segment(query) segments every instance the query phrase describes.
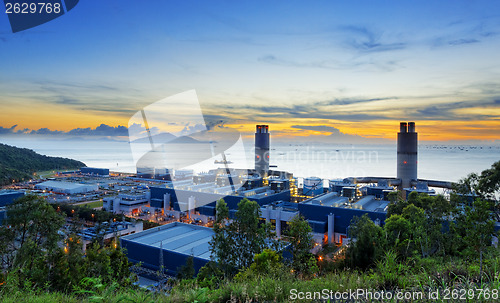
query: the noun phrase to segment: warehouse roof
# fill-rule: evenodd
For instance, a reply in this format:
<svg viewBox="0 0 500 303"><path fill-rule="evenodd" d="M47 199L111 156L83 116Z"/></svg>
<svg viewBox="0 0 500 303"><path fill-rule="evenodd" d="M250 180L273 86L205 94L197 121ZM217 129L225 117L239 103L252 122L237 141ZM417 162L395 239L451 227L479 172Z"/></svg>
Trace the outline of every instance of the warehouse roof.
<svg viewBox="0 0 500 303"><path fill-rule="evenodd" d="M89 186L85 184L73 183L74 182L55 181L46 181L36 185L36 186L43 187L57 188L64 189L69 189L67 190L74 189L80 189L78 188Z"/></svg>
<svg viewBox="0 0 500 303"><path fill-rule="evenodd" d="M24 194L24 192L22 191L6 189L7 190L0 190L0 195L4 195L19 194Z"/></svg>
<svg viewBox="0 0 500 303"><path fill-rule="evenodd" d="M129 235L122 237L122 239L137 243L154 247L160 247L160 243L164 250L167 250L187 255L191 255L203 259L210 260L210 256L209 241L211 240L214 233L212 229L205 227L182 223L176 222L149 229L145 231Z"/></svg>

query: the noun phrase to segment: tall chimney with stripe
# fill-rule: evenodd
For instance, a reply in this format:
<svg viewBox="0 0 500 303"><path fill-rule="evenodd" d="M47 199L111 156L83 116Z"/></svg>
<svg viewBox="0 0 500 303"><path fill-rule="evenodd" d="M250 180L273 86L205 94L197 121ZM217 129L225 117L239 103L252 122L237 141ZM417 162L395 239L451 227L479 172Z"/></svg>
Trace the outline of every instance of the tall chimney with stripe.
<svg viewBox="0 0 500 303"><path fill-rule="evenodd" d="M269 169L269 156L270 138L269 129L268 125L256 125L255 142L255 170L263 177L267 176Z"/></svg>
<svg viewBox="0 0 500 303"><path fill-rule="evenodd" d="M400 132L398 133L397 148L397 178L401 180L400 189L409 188L411 187L411 182L417 180L418 150L418 134L415 130L415 122L400 122Z"/></svg>

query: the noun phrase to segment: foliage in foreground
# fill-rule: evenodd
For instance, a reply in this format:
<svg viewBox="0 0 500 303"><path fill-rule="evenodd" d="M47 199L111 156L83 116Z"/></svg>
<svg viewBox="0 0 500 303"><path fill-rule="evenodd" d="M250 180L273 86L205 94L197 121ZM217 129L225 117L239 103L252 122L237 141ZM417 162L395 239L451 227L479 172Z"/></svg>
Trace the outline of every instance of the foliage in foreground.
<svg viewBox="0 0 500 303"><path fill-rule="evenodd" d="M320 292L324 289L341 292L363 288L363 289L424 292L448 288L469 290L479 288L500 289L500 257L490 255L485 266L485 274L481 282L479 275L479 269L477 265L453 258L435 258L415 259L404 262L396 262L394 254L390 253L382 258L375 268L367 271L347 270L335 270L307 280L298 279L296 275L280 264L273 253L266 252L266 256L261 256L265 261L257 259L247 270L237 275L233 280L225 280L216 288L202 286L195 280L184 280L177 283L168 295L161 293L154 293L143 289L121 288L114 285L103 285L96 279L86 282L86 286L80 286L88 292L77 291L67 294L27 288L23 289L14 289L7 287L0 288L1 302L167 302L291 302L291 290ZM482 302L492 301L483 298L475 301ZM311 300L297 300L301 302Z"/></svg>

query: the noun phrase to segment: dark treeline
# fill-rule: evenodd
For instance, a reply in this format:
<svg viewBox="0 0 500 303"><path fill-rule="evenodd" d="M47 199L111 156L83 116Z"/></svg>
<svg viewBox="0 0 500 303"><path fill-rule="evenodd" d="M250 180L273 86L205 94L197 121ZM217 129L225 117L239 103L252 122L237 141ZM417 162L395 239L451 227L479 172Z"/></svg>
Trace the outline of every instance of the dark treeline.
<svg viewBox="0 0 500 303"><path fill-rule="evenodd" d="M85 164L79 161L58 157L51 157L39 154L29 149L15 147L3 144L0 143L0 185L6 185L12 183L13 179L16 182L32 179L35 172L39 171L56 170L73 169L86 166Z"/></svg>
<svg viewBox="0 0 500 303"><path fill-rule="evenodd" d="M96 210L92 208L88 207L84 205L78 205L64 204L51 204L54 209L58 212L62 213L67 217L73 218L74 217L85 220L91 222L97 222L95 223L114 221L121 221L127 219L121 214L117 214L103 210Z"/></svg>

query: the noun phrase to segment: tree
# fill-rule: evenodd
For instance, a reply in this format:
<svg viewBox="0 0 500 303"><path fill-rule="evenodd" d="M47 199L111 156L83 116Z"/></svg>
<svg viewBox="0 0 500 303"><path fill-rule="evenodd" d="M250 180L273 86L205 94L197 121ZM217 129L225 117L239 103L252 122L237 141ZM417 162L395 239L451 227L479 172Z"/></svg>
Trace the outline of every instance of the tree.
<svg viewBox="0 0 500 303"><path fill-rule="evenodd" d="M7 218L4 223L0 228L0 237L3 241L7 241L1 246L2 263L7 270L11 270L15 268L20 269L25 275L20 279L36 276L46 281L50 269L55 264L46 262L46 256L52 256L57 254L60 237L58 230L64 225L64 218L60 215L42 198L32 195L26 195L7 207ZM47 259L53 261L53 258Z"/></svg>
<svg viewBox="0 0 500 303"><path fill-rule="evenodd" d="M426 232L426 216L424 210L411 204L402 210L402 217L406 219L409 223L410 227L410 237L414 244L419 246L422 257L428 256L429 252L429 240L428 235Z"/></svg>
<svg viewBox="0 0 500 303"><path fill-rule="evenodd" d="M477 188L479 192L485 199L498 201L500 198L500 161L497 161L492 165L490 169L487 169L481 172L479 179L478 186Z"/></svg>
<svg viewBox="0 0 500 303"><path fill-rule="evenodd" d="M200 287L208 287L212 289L217 288L221 282L224 278L224 274L221 270L220 266L214 261L209 261L207 264L200 268L196 277L197 282Z"/></svg>
<svg viewBox="0 0 500 303"><path fill-rule="evenodd" d="M236 270L246 268L251 265L255 254L262 252L262 250L272 244L270 228L268 224L260 226L259 222L260 214L260 206L255 202L244 198L239 202L237 211L234 220L228 223L224 216L228 213L227 207L223 201L219 201L217 209L217 219L214 225L214 235L210 243L212 259L218 263L226 276L232 275Z"/></svg>
<svg viewBox="0 0 500 303"><path fill-rule="evenodd" d="M500 220L500 161L496 161L490 168L483 171L479 174L474 173L470 174L465 178L460 180L455 186L455 190L461 197L467 196L478 197L493 202L494 210L497 220Z"/></svg>
<svg viewBox="0 0 500 303"><path fill-rule="evenodd" d="M411 233L411 224L407 219L400 215L395 214L390 217L385 221L384 230L389 247L393 247L398 253L401 256L407 257L411 241L410 237Z"/></svg>
<svg viewBox="0 0 500 303"><path fill-rule="evenodd" d="M216 223L220 224L224 222L229 218L229 210L227 206L227 205L223 199L220 199L216 204Z"/></svg>
<svg viewBox="0 0 500 303"><path fill-rule="evenodd" d="M292 255L292 267L296 272L306 274L311 274L317 271L317 267L313 267L309 266L309 261L313 256L310 252L314 245L312 234L312 229L303 216L297 215L288 223L288 231L285 233L286 239L290 244L290 248Z"/></svg>
<svg viewBox="0 0 500 303"><path fill-rule="evenodd" d="M382 229L379 225L378 227L366 214L361 217L355 217L351 220L351 224L349 230L349 235L352 240L349 244L346 254L347 261L352 267L367 268L373 265L377 259L381 256L384 245L384 240L382 236Z"/></svg>
<svg viewBox="0 0 500 303"><path fill-rule="evenodd" d="M222 199L217 202L216 209L216 220L213 227L214 234L210 243L212 261L218 264L224 275L229 276L234 271L232 259L232 255L234 243L234 239L232 239L229 227L225 225L229 215L229 211L225 202Z"/></svg>
<svg viewBox="0 0 500 303"><path fill-rule="evenodd" d="M262 277L266 277L274 279L279 280L285 276L290 275L289 269L286 268L282 261L281 255L277 252L271 249L264 249L261 253L254 255L254 262L246 270L242 271L235 276L235 280L242 282L252 282L261 279Z"/></svg>
<svg viewBox="0 0 500 303"><path fill-rule="evenodd" d="M387 218L388 218L395 214L400 215L402 214L403 209L409 205L409 202L405 200L401 199L397 200L397 195L393 195L393 197L391 199L389 205L388 203Z"/></svg>
<svg viewBox="0 0 500 303"><path fill-rule="evenodd" d="M64 216L58 212L42 198L32 195L27 195L17 200L7 208L7 218L4 225L0 227L0 254L2 258L3 266L7 273L14 275L21 288L26 282L41 288L69 292L86 277L97 277L106 283L116 282L121 285L127 285L131 284L130 264L123 251L116 242L112 242L110 247L104 247L96 243L88 249L85 259L82 249L82 241L79 235L79 224L74 225L66 239L58 233L64 223Z"/></svg>
<svg viewBox="0 0 500 303"><path fill-rule="evenodd" d="M466 235L463 238L466 244L465 254L471 258L475 258L479 257L480 269L480 276L482 276L483 266L483 256L485 252L491 245L492 236L494 235L494 221L492 215L493 215L491 210L493 206L492 202L480 199L478 199L473 203L473 207L466 207L464 213L458 220L463 233Z"/></svg>
<svg viewBox="0 0 500 303"><path fill-rule="evenodd" d="M186 263L178 268L177 271L177 278L182 280L183 279L192 279L195 275L194 263L194 259L193 254L186 259Z"/></svg>
<svg viewBox="0 0 500 303"><path fill-rule="evenodd" d="M246 268L252 264L254 256L262 251L267 245L266 240L270 239L270 230L268 225L259 226L260 210L260 206L255 201L251 201L245 198L239 202L237 211L235 214L235 219L230 225L230 234L234 241L234 265L238 268Z"/></svg>

